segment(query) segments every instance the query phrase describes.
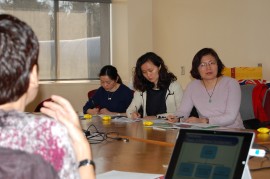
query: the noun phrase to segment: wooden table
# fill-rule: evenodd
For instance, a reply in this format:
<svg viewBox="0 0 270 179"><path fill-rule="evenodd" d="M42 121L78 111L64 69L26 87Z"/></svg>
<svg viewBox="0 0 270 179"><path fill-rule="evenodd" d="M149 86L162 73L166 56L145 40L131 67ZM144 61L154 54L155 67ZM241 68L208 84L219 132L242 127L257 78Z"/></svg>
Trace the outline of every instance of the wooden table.
<svg viewBox="0 0 270 179"><path fill-rule="evenodd" d="M159 174L165 174L170 160L176 138L179 130L175 129L160 130L156 130L150 127L144 127L142 122L123 123L107 121L103 121L99 118L93 118L89 120L81 120L82 127L86 130L91 123L97 128L99 132L109 133L112 132L110 136L115 137L115 133L120 135L117 137L128 138L130 142L125 142L122 140L116 140L108 139L98 144L93 144L91 145L95 162L96 162L96 174L107 172L112 170L116 170L132 172L152 173ZM249 161L249 165L250 169L265 167L270 167L270 161L265 158L251 158ZM269 135L256 134L255 143L270 148L270 139ZM251 170L251 174L254 179L269 178L270 176L270 169L264 169L266 170L254 171ZM95 133L95 128L91 126L90 131ZM266 156L270 157L269 154Z"/></svg>

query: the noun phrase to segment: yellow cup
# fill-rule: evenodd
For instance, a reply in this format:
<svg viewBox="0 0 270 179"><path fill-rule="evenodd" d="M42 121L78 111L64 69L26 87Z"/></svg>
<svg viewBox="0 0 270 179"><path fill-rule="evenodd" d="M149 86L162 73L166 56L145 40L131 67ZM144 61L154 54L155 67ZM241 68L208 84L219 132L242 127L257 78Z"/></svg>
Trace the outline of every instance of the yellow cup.
<svg viewBox="0 0 270 179"><path fill-rule="evenodd" d="M106 115L102 117L103 121L107 121L111 120L111 116L107 115Z"/></svg>
<svg viewBox="0 0 270 179"><path fill-rule="evenodd" d="M84 114L83 118L84 117L86 119L91 119L92 117L92 115L88 114Z"/></svg>
<svg viewBox="0 0 270 179"><path fill-rule="evenodd" d="M143 121L143 125L146 126L152 126L153 124L153 122L151 121Z"/></svg>
<svg viewBox="0 0 270 179"><path fill-rule="evenodd" d="M265 133L263 134L269 133L270 130L269 129L265 127L260 127L262 128L258 128L257 131L261 133Z"/></svg>

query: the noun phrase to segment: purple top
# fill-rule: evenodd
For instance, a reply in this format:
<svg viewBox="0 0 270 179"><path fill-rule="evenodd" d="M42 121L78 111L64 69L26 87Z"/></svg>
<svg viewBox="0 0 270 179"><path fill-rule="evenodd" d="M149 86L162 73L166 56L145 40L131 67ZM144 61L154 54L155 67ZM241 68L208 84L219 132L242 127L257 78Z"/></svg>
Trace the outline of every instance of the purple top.
<svg viewBox="0 0 270 179"><path fill-rule="evenodd" d="M47 117L43 115L36 115L24 113L16 111L7 111L0 110L0 146L3 147L25 151L27 152L41 155L44 159L50 163L58 173L60 178L79 178L79 175L76 162L75 153L72 147L66 128L61 125L60 123L53 119Z"/></svg>
<svg viewBox="0 0 270 179"><path fill-rule="evenodd" d="M236 128L244 128L242 119L239 112L241 100L241 91L239 83L235 79L228 77L223 76L216 86L214 90L209 90L208 94L205 87L200 80L194 80L188 84L187 88L185 89L184 94L182 98L180 106L175 113L176 116L183 116L186 118L188 117L191 111L193 106L195 106L200 117L205 117L209 119L209 124L213 124L225 127ZM209 101L209 94L212 95L210 103Z"/></svg>

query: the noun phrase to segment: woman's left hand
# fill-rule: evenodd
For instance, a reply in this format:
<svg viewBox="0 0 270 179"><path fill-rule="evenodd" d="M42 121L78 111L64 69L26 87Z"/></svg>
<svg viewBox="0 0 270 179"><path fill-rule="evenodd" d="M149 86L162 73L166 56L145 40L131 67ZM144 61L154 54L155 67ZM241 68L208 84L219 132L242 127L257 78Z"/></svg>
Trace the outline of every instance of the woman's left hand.
<svg viewBox="0 0 270 179"><path fill-rule="evenodd" d="M176 116L172 115L169 115L165 118L169 121L168 122L174 123L179 122L179 121Z"/></svg>
<svg viewBox="0 0 270 179"><path fill-rule="evenodd" d="M104 114L109 115L113 113L106 108L101 108L103 109L100 109L99 113L102 114Z"/></svg>
<svg viewBox="0 0 270 179"><path fill-rule="evenodd" d="M52 95L51 97L52 101L47 101L43 103L44 107L41 108L41 112L53 118L54 118L65 126L71 139L72 145L74 149L77 161L78 162L79 162L86 159L92 160L92 153L90 145L82 130L79 119L77 114L72 106L69 101L62 97L56 95ZM93 165L90 165L91 168L87 167L80 167L79 171L81 179L86 179L84 178L91 179L89 178L94 179L95 177L95 173Z"/></svg>
<svg viewBox="0 0 270 179"><path fill-rule="evenodd" d="M60 96L54 95L52 95L51 99L53 100L51 101L47 101L43 103L44 107L41 108L41 112L57 120L61 123L67 128L72 141L77 142L81 142L81 140L85 141L85 138L82 132L81 126L78 117L77 113L74 110L72 106L69 101L64 98Z"/></svg>
<svg viewBox="0 0 270 179"><path fill-rule="evenodd" d="M156 116L146 116L142 118L145 120L153 120L157 118Z"/></svg>
<svg viewBox="0 0 270 179"><path fill-rule="evenodd" d="M208 122L207 119L204 118L190 117L189 118L185 120L185 122L190 123L207 123Z"/></svg>

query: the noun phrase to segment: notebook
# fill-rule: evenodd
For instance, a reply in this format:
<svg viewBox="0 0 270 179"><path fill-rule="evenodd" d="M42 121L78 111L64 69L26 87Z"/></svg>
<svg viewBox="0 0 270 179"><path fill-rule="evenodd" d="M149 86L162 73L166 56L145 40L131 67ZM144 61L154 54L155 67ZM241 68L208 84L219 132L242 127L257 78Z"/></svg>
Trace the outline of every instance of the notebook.
<svg viewBox="0 0 270 179"><path fill-rule="evenodd" d="M193 178L208 179L240 179L243 175L248 176L244 173L244 168L246 172L249 155L249 151L253 143L255 134L251 132L241 132L219 131L210 130L192 129L180 129L179 134L171 158L165 178L166 179L189 179ZM249 169L248 171L247 171L250 176Z"/></svg>

